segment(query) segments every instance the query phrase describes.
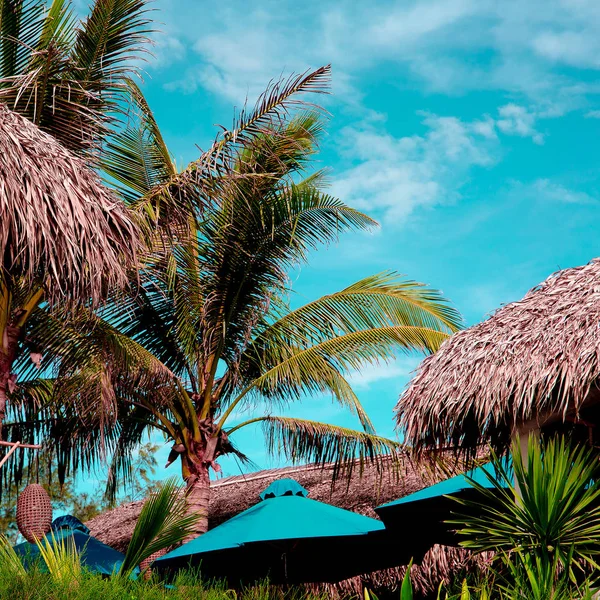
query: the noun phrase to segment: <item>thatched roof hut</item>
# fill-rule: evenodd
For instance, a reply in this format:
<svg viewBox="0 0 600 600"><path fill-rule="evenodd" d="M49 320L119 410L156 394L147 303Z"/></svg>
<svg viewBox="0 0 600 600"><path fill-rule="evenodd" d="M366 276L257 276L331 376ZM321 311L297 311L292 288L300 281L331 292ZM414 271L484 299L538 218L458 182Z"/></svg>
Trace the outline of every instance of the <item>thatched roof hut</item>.
<svg viewBox="0 0 600 600"><path fill-rule="evenodd" d="M455 334L443 344L437 353L425 359L396 407L398 422L407 442L419 450L447 447L473 453L480 444L489 444L498 449L505 449L513 434L540 429L572 429L572 435L588 438L592 431L591 427L600 420L600 395L598 385L600 373L600 258L586 265L559 271L528 292L522 300L504 306L484 322Z"/></svg>
<svg viewBox="0 0 600 600"><path fill-rule="evenodd" d="M27 283L45 284L47 300L57 296L97 301L111 287L127 283L126 269L135 265L139 239L138 230L121 201L102 185L97 175L81 160L68 151L51 136L0 103L0 252L0 273L9 281L16 276Z"/></svg>

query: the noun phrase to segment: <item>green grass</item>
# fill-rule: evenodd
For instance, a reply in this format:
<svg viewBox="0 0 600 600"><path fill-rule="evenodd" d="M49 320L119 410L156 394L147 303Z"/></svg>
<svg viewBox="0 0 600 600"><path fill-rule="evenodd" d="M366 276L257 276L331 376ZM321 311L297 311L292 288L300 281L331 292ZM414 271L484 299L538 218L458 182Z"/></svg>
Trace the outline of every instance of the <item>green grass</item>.
<svg viewBox="0 0 600 600"><path fill-rule="evenodd" d="M180 575L173 583L173 589L166 588L164 584L155 578L148 581L130 580L120 577L105 578L83 571L71 580L54 579L48 574L36 569L30 570L24 578L18 577L0 563L0 600L285 600L326 600L325 596L312 595L301 588L293 588L285 592L265 584L242 590L233 590L218 582L204 582L197 576L193 574Z"/></svg>

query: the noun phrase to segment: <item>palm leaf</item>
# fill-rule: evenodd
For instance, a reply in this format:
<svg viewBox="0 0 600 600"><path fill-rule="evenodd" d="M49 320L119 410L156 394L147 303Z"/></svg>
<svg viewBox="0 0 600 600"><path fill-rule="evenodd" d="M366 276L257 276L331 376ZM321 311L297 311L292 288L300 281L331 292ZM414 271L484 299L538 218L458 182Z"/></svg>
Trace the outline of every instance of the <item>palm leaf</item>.
<svg viewBox="0 0 600 600"><path fill-rule="evenodd" d="M117 183L119 192L130 205L148 193L155 187L176 175L176 169L153 114L139 87L131 80L126 80L130 102L129 117L125 128L110 138L102 155L101 167L108 176Z"/></svg>
<svg viewBox="0 0 600 600"><path fill-rule="evenodd" d="M430 352L434 352L449 335L438 330L411 326L372 327L373 328L332 337L309 347L279 347L273 354L277 353L282 359L252 381L248 386L266 394L278 389L280 393L292 392L297 386L303 385L307 382L317 380L323 375L323 363L329 365L340 371L360 370L364 365L394 359L398 350Z"/></svg>
<svg viewBox="0 0 600 600"><path fill-rule="evenodd" d="M20 75L29 61L31 51L37 44L44 24L45 4L42 0L0 0L0 88L3 80Z"/></svg>
<svg viewBox="0 0 600 600"><path fill-rule="evenodd" d="M349 476L357 463L361 471L366 461L373 462L378 465L402 451L402 446L397 442L378 436L341 427L314 421L288 417L266 416L238 425L235 430L251 423L262 423L268 450L273 455L282 454L294 464L303 463L334 464L334 478L343 473Z"/></svg>
<svg viewBox="0 0 600 600"><path fill-rule="evenodd" d="M173 197L173 191L178 189L187 190L195 188L200 202L210 205L225 175L232 175L232 166L236 163L239 147L252 142L257 137L274 125L283 123L291 108L308 106L298 96L304 93L327 93L330 75L330 67L326 66L313 71L271 83L258 100L253 110L243 109L230 130L224 129L209 149L183 171L163 184L156 187L145 201L147 205L153 205L161 195Z"/></svg>
<svg viewBox="0 0 600 600"><path fill-rule="evenodd" d="M151 495L146 501L140 513L119 574L127 576L143 561L155 553L177 544L181 542L195 530L193 528L198 519L198 515L186 515L187 505L184 492L177 485L174 479L169 479L163 483L159 491Z"/></svg>

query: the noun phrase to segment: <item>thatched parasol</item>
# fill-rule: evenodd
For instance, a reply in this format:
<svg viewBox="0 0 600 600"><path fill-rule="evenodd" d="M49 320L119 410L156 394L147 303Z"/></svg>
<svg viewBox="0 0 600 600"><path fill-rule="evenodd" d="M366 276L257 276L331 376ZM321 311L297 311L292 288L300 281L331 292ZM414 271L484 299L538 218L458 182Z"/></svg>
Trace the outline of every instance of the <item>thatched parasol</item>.
<svg viewBox="0 0 600 600"><path fill-rule="evenodd" d="M82 161L29 121L0 104L0 258L0 276L9 281L16 278L27 283L43 283L47 301L57 297L97 301L113 286L123 285L127 282L126 269L135 264L139 238L137 228L120 200L101 184L97 175Z"/></svg>
<svg viewBox="0 0 600 600"><path fill-rule="evenodd" d="M589 421L598 422L600 361L600 258L586 265L557 272L531 291L520 301L506 305L484 322L454 335L442 345L437 353L425 359L396 407L399 427L404 431L406 442L419 450L449 447L472 454L480 444L489 444L498 449L505 449L515 431L521 433L542 427L562 428L568 423L583 424L587 436Z"/></svg>

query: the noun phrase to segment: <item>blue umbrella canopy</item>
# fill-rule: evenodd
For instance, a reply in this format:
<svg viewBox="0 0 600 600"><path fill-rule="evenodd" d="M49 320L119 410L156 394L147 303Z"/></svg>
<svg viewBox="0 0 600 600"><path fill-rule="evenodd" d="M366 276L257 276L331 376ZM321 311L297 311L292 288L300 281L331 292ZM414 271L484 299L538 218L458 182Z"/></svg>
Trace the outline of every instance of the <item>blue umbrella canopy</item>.
<svg viewBox="0 0 600 600"><path fill-rule="evenodd" d="M426 536L432 545L437 544L453 545L457 544L457 539L449 526L445 522L453 517L454 512L460 512L460 507L451 497L459 498L465 500L477 498L477 490L471 486L470 479L481 486L491 490L494 486L488 477L495 477L495 469L490 462L480 467L425 488L414 493L377 507L375 511L389 530L418 531L421 536Z"/></svg>
<svg viewBox="0 0 600 600"><path fill-rule="evenodd" d="M274 582L336 581L362 573L407 562L412 557L401 550L401 544L387 537L384 525L380 521L308 498L308 492L294 480L280 480L275 482L261 494L262 501L217 527L176 549L157 560L153 565L160 570L169 570L201 564L204 575L227 578L236 581L258 580L267 576Z"/></svg>
<svg viewBox="0 0 600 600"><path fill-rule="evenodd" d="M53 538L57 541L66 537L72 537L75 547L80 554L82 565L90 571L105 575L111 575L119 569L124 559L123 554L89 535L89 529L75 517L69 515L55 519L52 525L52 531L44 537L49 543L53 544ZM14 549L21 558L26 567L42 560L37 545L26 542L14 546Z"/></svg>

